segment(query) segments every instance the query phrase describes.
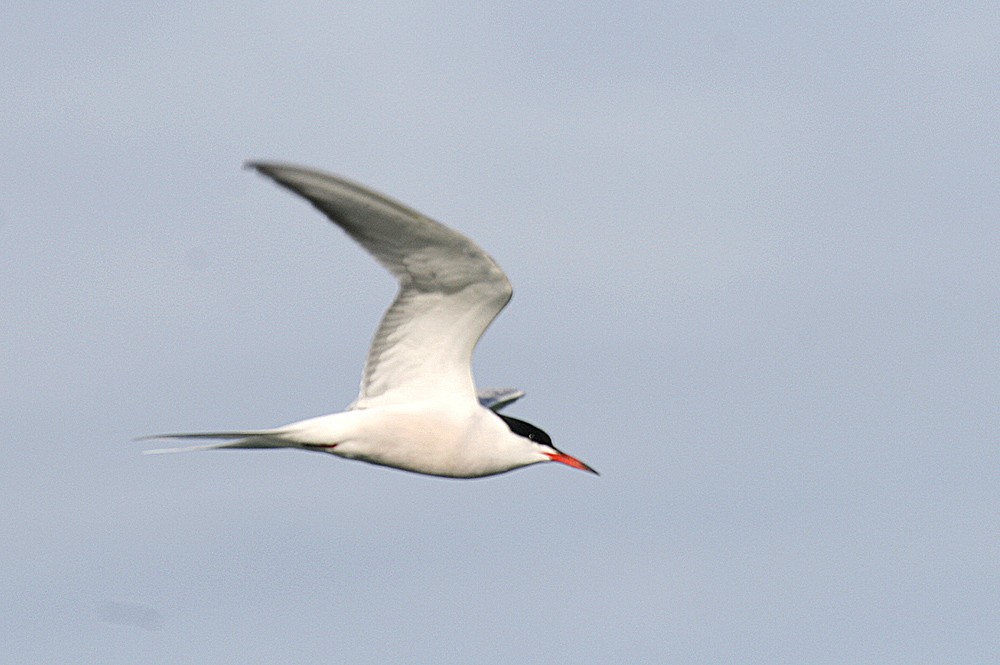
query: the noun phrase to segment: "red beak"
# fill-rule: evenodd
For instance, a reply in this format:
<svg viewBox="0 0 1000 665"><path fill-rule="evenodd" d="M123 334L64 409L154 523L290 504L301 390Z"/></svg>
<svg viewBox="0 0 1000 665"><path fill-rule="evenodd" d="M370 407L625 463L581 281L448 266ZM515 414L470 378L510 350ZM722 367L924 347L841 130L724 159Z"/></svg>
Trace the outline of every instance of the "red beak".
<svg viewBox="0 0 1000 665"><path fill-rule="evenodd" d="M580 470L599 475L597 471L575 458L560 452L558 453L545 453L552 461L559 462Z"/></svg>

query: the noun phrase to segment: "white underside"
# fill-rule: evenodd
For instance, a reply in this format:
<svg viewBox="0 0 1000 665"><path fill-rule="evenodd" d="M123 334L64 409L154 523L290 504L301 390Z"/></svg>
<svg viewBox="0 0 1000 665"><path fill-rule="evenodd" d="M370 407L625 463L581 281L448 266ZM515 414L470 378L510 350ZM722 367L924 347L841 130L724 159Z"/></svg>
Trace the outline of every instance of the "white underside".
<svg viewBox="0 0 1000 665"><path fill-rule="evenodd" d="M490 475L547 460L530 442L513 434L493 412L475 403L460 407L432 402L414 402L409 404L353 410L309 419L272 430L262 435L279 446L322 450L341 457L433 475L452 477L474 477Z"/></svg>

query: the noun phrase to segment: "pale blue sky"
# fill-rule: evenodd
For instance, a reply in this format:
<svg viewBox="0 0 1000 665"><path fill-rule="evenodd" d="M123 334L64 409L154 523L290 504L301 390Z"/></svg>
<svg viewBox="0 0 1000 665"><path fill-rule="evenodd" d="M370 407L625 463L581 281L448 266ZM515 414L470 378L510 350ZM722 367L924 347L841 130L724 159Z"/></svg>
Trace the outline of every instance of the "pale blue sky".
<svg viewBox="0 0 1000 665"><path fill-rule="evenodd" d="M0 248L0 400L4 462L0 469L0 631L11 662L858 663L989 663L1000 653L1000 332L1000 15L990 3L805 4L655 3L374 3L187 3L155 8L126 3L13 3L0 8ZM483 339L475 364L480 385L518 385L529 394L509 412L544 427L561 448L600 469L600 478L548 464L481 481L445 481L310 454L234 452L146 457L132 437L160 431L272 426L338 409L354 398L369 338L395 287L387 275L308 205L240 167L246 159L278 159L322 168L364 182L470 235L500 262L516 287L514 300Z"/></svg>

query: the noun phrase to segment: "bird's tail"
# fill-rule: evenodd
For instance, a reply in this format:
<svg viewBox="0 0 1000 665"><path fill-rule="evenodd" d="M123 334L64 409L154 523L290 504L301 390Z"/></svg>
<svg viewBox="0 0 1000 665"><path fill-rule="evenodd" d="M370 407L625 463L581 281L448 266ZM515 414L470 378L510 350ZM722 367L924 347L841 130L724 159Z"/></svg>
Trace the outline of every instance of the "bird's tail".
<svg viewBox="0 0 1000 665"><path fill-rule="evenodd" d="M257 449L293 447L295 445L278 437L270 430L250 430L248 431L187 433L179 433L142 436L139 440L166 439L236 439L229 441L171 448L156 449L144 451L144 454L160 454L195 451L230 448L235 449Z"/></svg>

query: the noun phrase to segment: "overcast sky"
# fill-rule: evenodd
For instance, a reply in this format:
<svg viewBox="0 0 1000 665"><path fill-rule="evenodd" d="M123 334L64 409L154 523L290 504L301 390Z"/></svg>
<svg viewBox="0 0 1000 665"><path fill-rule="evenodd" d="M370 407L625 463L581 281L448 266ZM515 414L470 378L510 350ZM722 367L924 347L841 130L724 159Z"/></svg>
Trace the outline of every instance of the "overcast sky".
<svg viewBox="0 0 1000 665"><path fill-rule="evenodd" d="M418 663L993 663L1000 649L1000 226L1000 14L992 3L535 3L168 3L14 2L0 8L0 446L0 623L6 657L18 663ZM157 432L274 426L340 409L354 398L371 333L396 289L390 277L311 207L241 166L246 159L277 159L322 168L368 184L475 238L509 272L516 296L479 345L475 370L480 386L519 386L529 394L508 412L545 428L559 447L602 471L599 478L554 464L472 482L430 478L314 454L246 451L148 457L135 436Z"/></svg>

